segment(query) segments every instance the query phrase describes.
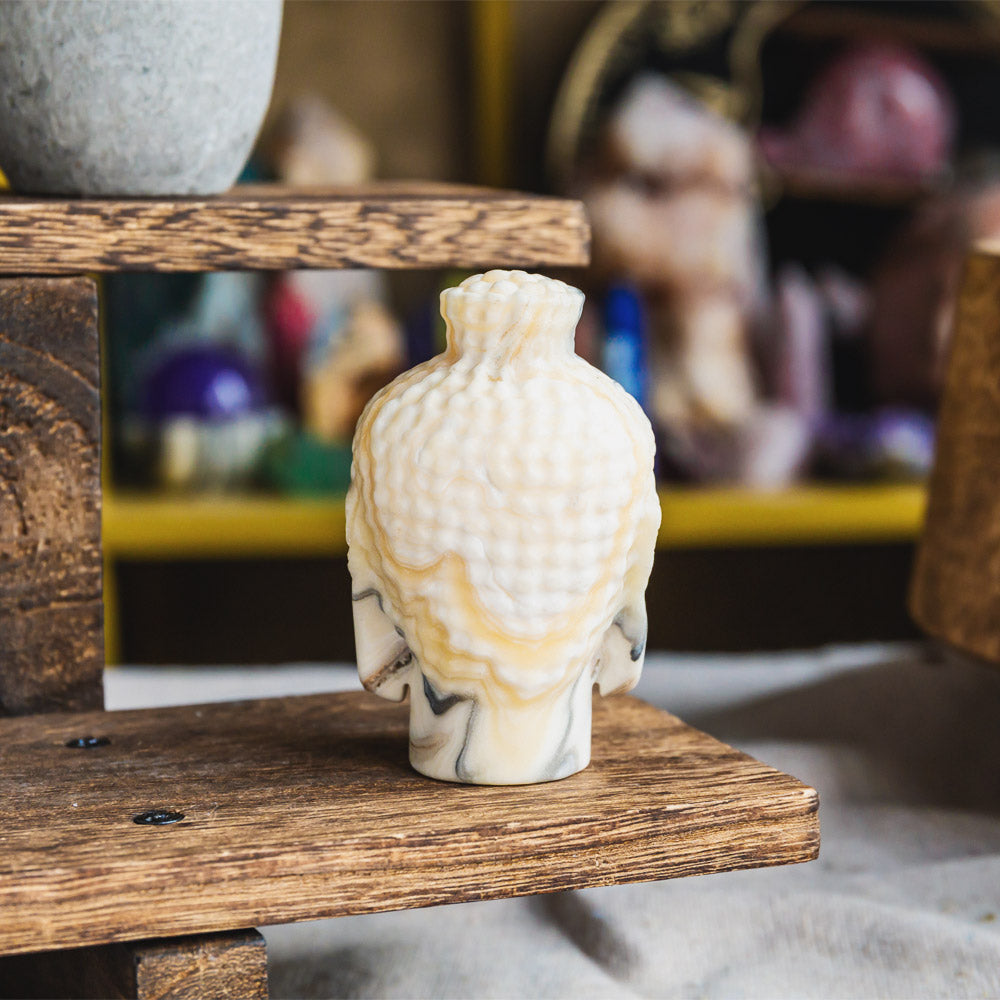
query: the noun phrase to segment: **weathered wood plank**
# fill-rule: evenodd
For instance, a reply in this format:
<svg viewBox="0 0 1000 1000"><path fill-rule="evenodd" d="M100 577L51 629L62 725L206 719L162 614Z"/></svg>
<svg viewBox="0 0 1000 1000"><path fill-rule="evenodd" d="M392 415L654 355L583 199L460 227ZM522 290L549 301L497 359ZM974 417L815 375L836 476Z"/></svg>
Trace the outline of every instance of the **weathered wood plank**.
<svg viewBox="0 0 1000 1000"><path fill-rule="evenodd" d="M65 998L69 1000L103 1000L110 997L126 1000L203 1000L212 996L229 1000L267 1000L268 988L265 940L256 930L249 930L217 935L196 935L179 938L134 942L0 958L0 998Z"/></svg>
<svg viewBox="0 0 1000 1000"><path fill-rule="evenodd" d="M968 260L958 302L945 391L939 414L935 463L930 483L925 525L915 563L910 596L911 613L919 625L933 635L988 660L1000 662L1000 492L997 488L997 472L1000 462L1000 246L983 247Z"/></svg>
<svg viewBox="0 0 1000 1000"><path fill-rule="evenodd" d="M101 672L104 666L101 601L99 356L96 289L93 280L81 279L0 279L0 714L93 708L103 704Z"/></svg>
<svg viewBox="0 0 1000 1000"><path fill-rule="evenodd" d="M631 697L595 701L594 756L589 769L555 784L504 788L449 785L420 777L407 766L407 710L361 692L156 710L0 720L0 842L0 953L24 952L560 890L810 860L819 851L816 792ZM184 816L164 825L138 824L133 819L153 809ZM86 735L110 741L92 749L69 749L65 742Z"/></svg>
<svg viewBox="0 0 1000 1000"><path fill-rule="evenodd" d="M580 202L454 185L382 183L358 188L302 190L269 185L238 187L224 195L206 198L72 199L0 195L0 273L73 274L84 272L149 271L273 270L319 268L541 267L586 265L589 258L589 227Z"/></svg>

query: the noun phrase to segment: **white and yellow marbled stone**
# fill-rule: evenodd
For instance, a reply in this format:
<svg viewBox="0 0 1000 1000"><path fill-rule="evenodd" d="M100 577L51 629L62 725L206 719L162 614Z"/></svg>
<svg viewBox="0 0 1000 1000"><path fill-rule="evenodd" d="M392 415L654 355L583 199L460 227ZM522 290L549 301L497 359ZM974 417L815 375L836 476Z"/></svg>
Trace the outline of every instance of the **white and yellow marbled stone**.
<svg viewBox="0 0 1000 1000"><path fill-rule="evenodd" d="M366 688L396 701L410 692L410 760L417 770L436 779L486 784L517 784L559 779L584 768L590 760L591 691L595 682L602 693L630 689L638 679L644 657L646 618L644 599L660 517L653 472L654 440L649 422L635 401L619 385L576 355L572 346L584 295L563 282L520 271L489 271L441 293L448 340L446 352L402 375L371 399L356 429L347 525L359 673Z"/></svg>

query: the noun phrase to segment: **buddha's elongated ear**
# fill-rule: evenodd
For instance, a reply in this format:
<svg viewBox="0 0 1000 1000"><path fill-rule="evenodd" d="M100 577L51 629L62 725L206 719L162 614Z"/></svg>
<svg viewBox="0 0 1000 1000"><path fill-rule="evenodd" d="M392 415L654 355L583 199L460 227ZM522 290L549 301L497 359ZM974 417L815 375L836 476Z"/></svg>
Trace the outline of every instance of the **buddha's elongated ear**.
<svg viewBox="0 0 1000 1000"><path fill-rule="evenodd" d="M353 594L353 610L357 659L359 676L366 689L389 700L400 701L405 697L415 661L406 641L383 609L381 595L373 588Z"/></svg>
<svg viewBox="0 0 1000 1000"><path fill-rule="evenodd" d="M637 603L623 609L606 632L600 648L595 667L595 680L601 695L621 693L632 689L638 681L643 667L646 646L647 620L644 599L641 594Z"/></svg>

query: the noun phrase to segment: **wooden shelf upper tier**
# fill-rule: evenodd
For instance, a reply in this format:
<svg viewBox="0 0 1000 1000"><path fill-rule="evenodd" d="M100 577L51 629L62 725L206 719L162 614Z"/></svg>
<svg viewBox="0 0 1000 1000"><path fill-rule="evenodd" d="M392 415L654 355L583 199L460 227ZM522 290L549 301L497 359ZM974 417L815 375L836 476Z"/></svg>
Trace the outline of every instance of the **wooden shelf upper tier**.
<svg viewBox="0 0 1000 1000"><path fill-rule="evenodd" d="M52 949L602 885L811 860L819 850L816 791L635 699L622 696L595 702L593 762L586 771L552 784L501 788L448 785L420 777L407 764L407 710L360 692L151 710L0 719L0 783L4 798L0 829L0 954ZM133 817L155 809L183 813L183 819L170 825L137 825ZM89 749L68 748L67 741L84 736L105 737L109 743Z"/></svg>
<svg viewBox="0 0 1000 1000"><path fill-rule="evenodd" d="M221 196L81 199L0 194L0 274L63 274L130 271L171 272L361 268L394 269L583 266L589 261L590 230L580 202L473 187L424 183L379 183L356 188L292 189L274 185L240 186Z"/></svg>

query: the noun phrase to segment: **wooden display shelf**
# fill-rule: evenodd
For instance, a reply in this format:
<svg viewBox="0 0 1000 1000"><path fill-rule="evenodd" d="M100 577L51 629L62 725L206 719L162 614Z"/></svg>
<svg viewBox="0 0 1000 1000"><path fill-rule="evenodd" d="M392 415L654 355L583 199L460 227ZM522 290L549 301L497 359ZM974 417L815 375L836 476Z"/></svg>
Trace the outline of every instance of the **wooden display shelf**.
<svg viewBox="0 0 1000 1000"><path fill-rule="evenodd" d="M244 931L256 925L811 860L819 850L816 792L637 701L618 698L596 706L594 764L585 772L558 784L504 789L441 785L415 775L406 764L406 711L359 693L110 714L99 711L103 665L101 568L160 532L160 553L210 544L247 546L245 524L229 537L233 511L153 513L107 497L102 553L97 312L95 283L80 272L237 270L353 267L408 268L585 265L590 232L579 202L440 185L378 185L334 192L245 187L216 198L80 199L0 197L0 276L0 327L0 401L11 415L0 431L6 507L20 530L0 537L0 560L11 567L0 590L0 714L0 739L0 955L37 954L16 972L31 977L60 969L59 982L81 989L81 961L103 982L121 972L131 997L238 995L233 968L249 996L266 992L261 941ZM271 507L264 500L256 515L258 538L317 551L310 530L343 545L343 505ZM168 825L136 823L136 816L164 810L184 815ZM85 750L66 742L91 735L109 741ZM139 981L138 969L156 970L154 987ZM0 986L21 983L0 967Z"/></svg>
<svg viewBox="0 0 1000 1000"><path fill-rule="evenodd" d="M124 712L97 712L0 719L0 786L5 790L0 829L0 955L379 911L808 861L819 853L816 791L629 696L595 701L593 762L586 771L557 783L504 788L449 785L421 777L407 765L407 709L360 692ZM166 825L140 825L133 819L151 810L172 811L184 818ZM90 749L69 748L66 742L87 735L110 741Z"/></svg>
<svg viewBox="0 0 1000 1000"><path fill-rule="evenodd" d="M290 189L279 185L238 186L222 196L78 199L0 194L0 274L63 275L125 271L170 272L360 268L388 269L573 266L588 264L590 232L582 206L578 201L458 185L386 182L347 188Z"/></svg>
<svg viewBox="0 0 1000 1000"><path fill-rule="evenodd" d="M866 486L803 486L775 493L729 488L666 488L659 492L663 517L657 544L662 548L816 544L912 540L919 534L925 502L924 487L911 484ZM299 499L264 496L220 497L169 497L135 493L107 493L104 500L103 529L105 554L112 559L215 558L250 556L337 556L346 553L343 498Z"/></svg>

